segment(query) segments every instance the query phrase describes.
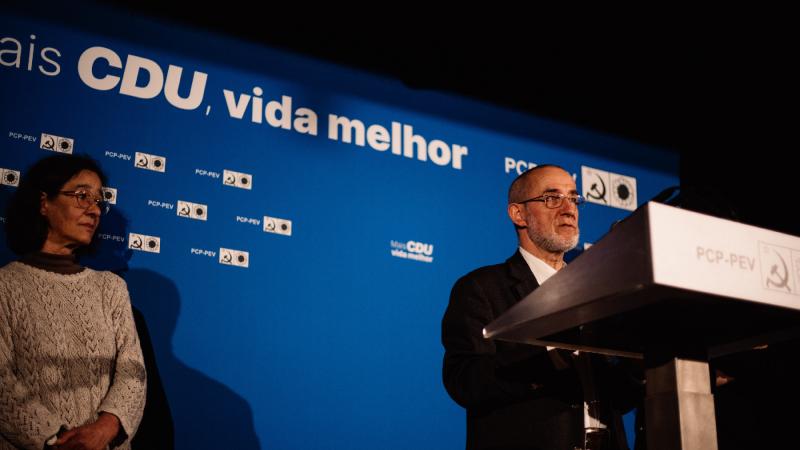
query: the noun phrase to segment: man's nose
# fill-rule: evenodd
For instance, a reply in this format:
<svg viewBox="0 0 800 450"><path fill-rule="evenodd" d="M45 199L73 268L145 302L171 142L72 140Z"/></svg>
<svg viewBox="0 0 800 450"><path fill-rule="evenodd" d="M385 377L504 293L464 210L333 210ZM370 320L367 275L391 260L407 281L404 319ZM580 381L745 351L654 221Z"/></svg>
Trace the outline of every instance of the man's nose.
<svg viewBox="0 0 800 450"><path fill-rule="evenodd" d="M577 205L570 200L565 198L562 203L560 209L560 213L565 214L577 215L578 208Z"/></svg>

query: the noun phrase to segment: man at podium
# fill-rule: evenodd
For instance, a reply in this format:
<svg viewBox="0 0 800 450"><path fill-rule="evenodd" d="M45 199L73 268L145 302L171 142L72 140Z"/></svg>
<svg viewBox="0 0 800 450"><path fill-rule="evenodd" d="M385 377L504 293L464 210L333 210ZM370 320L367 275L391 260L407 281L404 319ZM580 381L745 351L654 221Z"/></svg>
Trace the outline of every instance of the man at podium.
<svg viewBox="0 0 800 450"><path fill-rule="evenodd" d="M564 266L564 254L575 247L579 241L578 208L583 202L571 175L560 166L540 165L520 175L511 184L508 195L508 214L516 229L520 248L504 263L480 268L459 279L452 289L448 306L442 321L442 340L445 350L443 365L443 383L452 399L467 410L467 449L522 449L563 450L586 449L623 450L628 448L620 414L633 406L640 393L621 365L600 356L542 347L484 339L482 329Z"/></svg>

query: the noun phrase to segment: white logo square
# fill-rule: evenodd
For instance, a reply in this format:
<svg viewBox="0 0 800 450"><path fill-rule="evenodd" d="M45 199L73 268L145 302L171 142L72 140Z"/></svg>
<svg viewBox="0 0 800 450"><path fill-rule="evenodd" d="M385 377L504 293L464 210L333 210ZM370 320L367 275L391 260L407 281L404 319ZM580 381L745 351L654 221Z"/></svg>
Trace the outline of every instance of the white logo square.
<svg viewBox="0 0 800 450"><path fill-rule="evenodd" d="M19 185L20 176L20 172L12 169L8 169L0 168L0 184L15 187Z"/></svg>
<svg viewBox="0 0 800 450"><path fill-rule="evenodd" d="M74 146L74 139L43 133L42 132L40 139L40 148L42 149L61 153L72 154Z"/></svg>
<svg viewBox="0 0 800 450"><path fill-rule="evenodd" d="M160 238L158 237L134 233L129 233L128 239L129 243L128 248L135 250L153 253L160 253Z"/></svg>
<svg viewBox="0 0 800 450"><path fill-rule="evenodd" d="M266 232L284 235L291 236L292 232L292 220L277 218L278 217L263 216L263 231Z"/></svg>
<svg viewBox="0 0 800 450"><path fill-rule="evenodd" d="M609 191L610 181L608 172L581 165L581 174L582 188L581 195L589 202L608 206L610 204L609 199Z"/></svg>
<svg viewBox="0 0 800 450"><path fill-rule="evenodd" d="M245 251L224 248L220 248L219 253L219 263L221 264L247 268L249 267L249 252Z"/></svg>
<svg viewBox="0 0 800 450"><path fill-rule="evenodd" d="M204 204L188 202L180 200L178 200L177 205L176 213L178 216L198 220L207 221L207 216L208 206Z"/></svg>
<svg viewBox="0 0 800 450"><path fill-rule="evenodd" d="M166 167L166 157L139 152L135 153L134 163L135 167L148 170L165 173Z"/></svg>
<svg viewBox="0 0 800 450"><path fill-rule="evenodd" d="M104 200L108 202L110 204L116 204L117 200L117 189L115 188L108 187L104 187L102 188L103 196Z"/></svg>
<svg viewBox="0 0 800 450"><path fill-rule="evenodd" d="M223 173L222 181L224 185L250 190L252 189L253 176L250 174L228 170L226 168Z"/></svg>

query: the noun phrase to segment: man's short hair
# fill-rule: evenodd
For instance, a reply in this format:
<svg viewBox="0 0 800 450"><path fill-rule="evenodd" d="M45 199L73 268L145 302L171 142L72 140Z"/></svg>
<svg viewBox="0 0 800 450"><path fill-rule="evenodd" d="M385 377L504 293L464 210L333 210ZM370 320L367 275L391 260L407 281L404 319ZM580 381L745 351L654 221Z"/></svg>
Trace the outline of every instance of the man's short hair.
<svg viewBox="0 0 800 450"><path fill-rule="evenodd" d="M567 172L563 167L553 164L541 164L524 172L516 177L509 187L508 196L508 204L519 202L525 200L524 197L528 195L528 186L529 188L531 178L536 171L546 168L557 168Z"/></svg>

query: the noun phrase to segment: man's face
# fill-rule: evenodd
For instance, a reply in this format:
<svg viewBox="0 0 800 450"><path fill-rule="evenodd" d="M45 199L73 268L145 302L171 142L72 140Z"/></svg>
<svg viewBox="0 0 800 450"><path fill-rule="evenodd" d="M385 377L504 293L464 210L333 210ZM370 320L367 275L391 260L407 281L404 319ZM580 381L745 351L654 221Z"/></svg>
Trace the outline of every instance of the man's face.
<svg viewBox="0 0 800 450"><path fill-rule="evenodd" d="M578 210L576 205L565 198L557 208L548 208L544 202L538 201L523 203L516 203L509 206L509 213L514 223L524 229L523 231L534 245L544 251L553 253L558 252L562 253L573 249L579 241ZM561 194L567 196L573 196L578 195L575 183L570 174L558 168L552 167L547 167L538 170L528 178L527 194L523 200L539 197L546 194Z"/></svg>

